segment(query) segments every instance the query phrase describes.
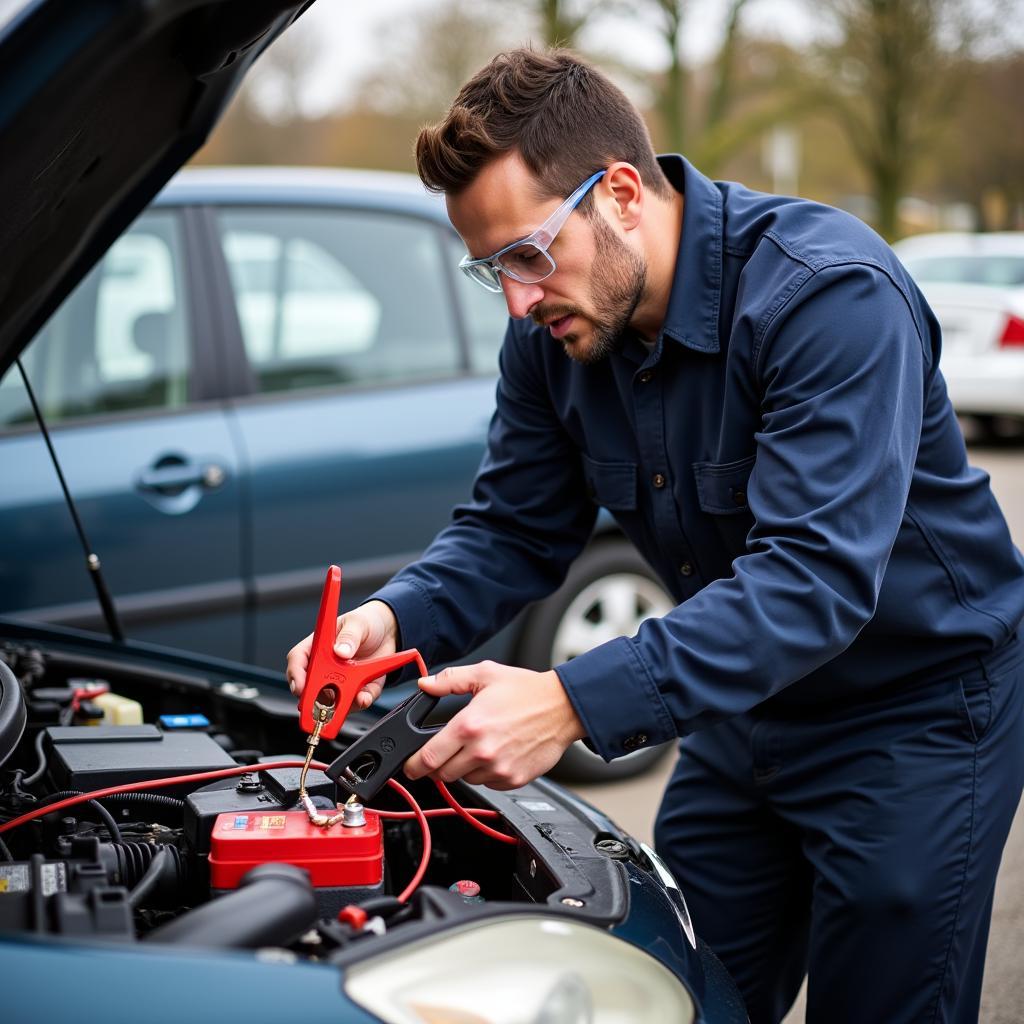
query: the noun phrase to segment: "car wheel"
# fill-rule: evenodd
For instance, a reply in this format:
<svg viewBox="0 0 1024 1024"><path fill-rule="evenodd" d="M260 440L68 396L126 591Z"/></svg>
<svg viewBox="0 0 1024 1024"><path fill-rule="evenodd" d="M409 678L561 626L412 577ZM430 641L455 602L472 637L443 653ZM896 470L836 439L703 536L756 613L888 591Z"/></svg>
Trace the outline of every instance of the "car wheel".
<svg viewBox="0 0 1024 1024"><path fill-rule="evenodd" d="M960 417L962 423L966 422L965 437L969 444L1003 446L1017 446L1024 437L1024 418L1006 414L972 414Z"/></svg>
<svg viewBox="0 0 1024 1024"><path fill-rule="evenodd" d="M531 610L525 623L518 651L518 662L527 667L545 671L615 637L634 634L645 618L667 614L676 604L629 542L618 540L596 541L576 560L560 590ZM664 756L672 743L632 752L608 763L580 742L576 742L566 752L550 774L565 781L596 782L625 778L645 772Z"/></svg>

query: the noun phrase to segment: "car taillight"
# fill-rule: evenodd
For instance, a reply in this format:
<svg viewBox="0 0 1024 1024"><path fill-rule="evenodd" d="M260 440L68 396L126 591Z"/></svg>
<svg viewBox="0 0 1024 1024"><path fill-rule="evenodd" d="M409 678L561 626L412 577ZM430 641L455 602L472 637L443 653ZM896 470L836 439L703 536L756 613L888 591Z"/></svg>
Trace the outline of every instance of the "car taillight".
<svg viewBox="0 0 1024 1024"><path fill-rule="evenodd" d="M999 339L999 347L1024 347L1024 319L1010 314L1007 319L1003 332Z"/></svg>

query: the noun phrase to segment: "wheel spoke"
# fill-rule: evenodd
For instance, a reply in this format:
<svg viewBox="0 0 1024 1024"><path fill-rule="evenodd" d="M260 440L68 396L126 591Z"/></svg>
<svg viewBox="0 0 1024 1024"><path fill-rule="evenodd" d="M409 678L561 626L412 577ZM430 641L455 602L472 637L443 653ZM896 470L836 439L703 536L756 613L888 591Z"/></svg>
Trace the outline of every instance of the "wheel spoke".
<svg viewBox="0 0 1024 1024"><path fill-rule="evenodd" d="M574 617L571 621L563 620L554 641L553 647L556 659L562 661L583 653L613 637L603 622L599 624L593 624L585 619Z"/></svg>
<svg viewBox="0 0 1024 1024"><path fill-rule="evenodd" d="M554 663L574 657L617 637L634 635L644 619L651 615L662 615L671 610L672 603L660 586L647 577L634 573L614 573L596 579L580 590L561 616L556 628L549 654Z"/></svg>
<svg viewBox="0 0 1024 1024"><path fill-rule="evenodd" d="M601 600L603 617L612 636L632 635L641 621L637 613L637 597L636 590L627 579L613 579L602 589Z"/></svg>

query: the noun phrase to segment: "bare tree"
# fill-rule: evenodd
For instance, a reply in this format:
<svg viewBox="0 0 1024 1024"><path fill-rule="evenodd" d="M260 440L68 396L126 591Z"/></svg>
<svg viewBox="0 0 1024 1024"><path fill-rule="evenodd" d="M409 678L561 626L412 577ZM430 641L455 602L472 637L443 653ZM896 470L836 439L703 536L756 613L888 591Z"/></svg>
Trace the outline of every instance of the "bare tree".
<svg viewBox="0 0 1024 1024"><path fill-rule="evenodd" d="M497 14L508 16L509 11L517 11L525 17L525 23L520 25L519 36L528 40L537 35L536 42L547 47L579 48L581 34L584 28L604 12L623 6L621 0L492 0L492 10Z"/></svg>
<svg viewBox="0 0 1024 1024"><path fill-rule="evenodd" d="M405 29L396 35L388 28L389 61L365 78L359 87L356 106L393 114L397 113L423 118L433 118L442 114L466 80L512 39L512 28L498 24L485 8L466 0L448 0L432 7L406 24Z"/></svg>
<svg viewBox="0 0 1024 1024"><path fill-rule="evenodd" d="M683 152L687 142L687 116L689 79L681 51L681 36L687 0L652 0L658 31L668 52L669 62L664 75L663 83L656 96L655 105L660 116L666 147L675 152Z"/></svg>
<svg viewBox="0 0 1024 1024"><path fill-rule="evenodd" d="M250 102L263 117L276 123L286 123L303 118L302 99L313 67L321 50L321 42L307 21L300 20L272 43L255 64L243 88L247 92Z"/></svg>
<svg viewBox="0 0 1024 1024"><path fill-rule="evenodd" d="M713 80L708 102L706 118L704 126L705 131L712 131L720 125L728 112L734 92L737 50L740 39L740 15L748 0L730 0L725 22L722 41L713 64Z"/></svg>
<svg viewBox="0 0 1024 1024"><path fill-rule="evenodd" d="M989 230L1024 228L1024 55L1023 49L1007 55L972 63L967 73L961 102L953 124L927 173L943 197L967 200L974 206L981 224Z"/></svg>
<svg viewBox="0 0 1024 1024"><path fill-rule="evenodd" d="M564 0L521 0L521 6L531 9L541 28L543 42L548 46L557 47L575 47L578 43L578 35L586 22L601 5L599 1L586 4L579 3L571 4Z"/></svg>
<svg viewBox="0 0 1024 1024"><path fill-rule="evenodd" d="M794 97L788 89L776 87L766 92L750 70L750 61L744 68L740 59L743 46L742 15L750 0L729 0L716 53L706 68L692 69L683 61L682 43L690 0L647 0L668 57L668 63L656 94L655 105L661 129L659 142L668 149L687 153L711 174L735 150L792 112ZM746 103L742 112L736 112L737 87L741 77L747 86L746 92L757 97L757 103Z"/></svg>
<svg viewBox="0 0 1024 1024"><path fill-rule="evenodd" d="M826 17L832 37L815 47L815 87L822 101L841 120L847 142L870 182L877 210L877 228L886 238L894 238L898 231L898 202L910 188L923 157L936 144L936 130L954 110L964 82L965 57L979 36L978 8L972 0L815 0L815 9Z"/></svg>

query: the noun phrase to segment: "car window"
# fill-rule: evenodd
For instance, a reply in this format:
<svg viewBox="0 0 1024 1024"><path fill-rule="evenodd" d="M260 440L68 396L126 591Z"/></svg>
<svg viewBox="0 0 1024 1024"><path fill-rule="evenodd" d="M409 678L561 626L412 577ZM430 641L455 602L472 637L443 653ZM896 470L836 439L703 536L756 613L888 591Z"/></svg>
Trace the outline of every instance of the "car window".
<svg viewBox="0 0 1024 1024"><path fill-rule="evenodd" d="M1024 256L1002 255L957 255L953 256L910 257L903 261L908 271L914 279L920 282L966 283L1005 287L1024 286Z"/></svg>
<svg viewBox="0 0 1024 1024"><path fill-rule="evenodd" d="M503 294L490 292L473 282L463 272L455 271L457 292L470 345L472 368L477 372L498 373L498 354L508 325L508 312ZM465 253L465 249L457 238L451 238L445 243L451 265L454 269Z"/></svg>
<svg viewBox="0 0 1024 1024"><path fill-rule="evenodd" d="M22 360L48 423L57 423L81 417L134 410L178 407L187 402L189 363L189 334L181 264L181 246L177 216L165 210L146 213L114 243L103 259L78 285L23 353ZM31 408L16 366L0 381L0 429L32 421Z"/></svg>
<svg viewBox="0 0 1024 1024"><path fill-rule="evenodd" d="M260 392L444 376L459 370L461 361L456 329L443 270L437 229L432 224L404 217L360 210L223 210L218 215L220 235L233 286L244 343Z"/></svg>

